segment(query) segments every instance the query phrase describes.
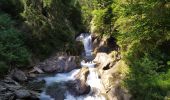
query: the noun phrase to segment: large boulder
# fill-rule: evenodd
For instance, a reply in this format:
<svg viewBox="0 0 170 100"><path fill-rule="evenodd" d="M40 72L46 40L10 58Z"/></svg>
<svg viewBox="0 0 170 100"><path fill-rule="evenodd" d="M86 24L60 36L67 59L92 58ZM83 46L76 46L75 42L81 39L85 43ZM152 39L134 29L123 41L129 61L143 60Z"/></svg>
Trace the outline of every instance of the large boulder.
<svg viewBox="0 0 170 100"><path fill-rule="evenodd" d="M94 60L92 61L94 62L98 64L99 64L100 68L106 70L106 69L110 69L112 66L112 64L114 60L112 56L106 53L97 53L97 54Z"/></svg>
<svg viewBox="0 0 170 100"><path fill-rule="evenodd" d="M35 66L36 69L34 69L35 71L40 72L45 72L49 73L54 72L68 72L76 68L79 68L80 66L79 61L79 57L77 56L56 56L58 57L53 57L48 59L43 62L38 64L38 65Z"/></svg>
<svg viewBox="0 0 170 100"><path fill-rule="evenodd" d="M13 69L11 72L11 77L15 80L21 82L23 82L27 80L28 79L25 73L22 71L16 68L17 69Z"/></svg>
<svg viewBox="0 0 170 100"><path fill-rule="evenodd" d="M74 95L81 95L88 94L90 91L90 86L86 84L87 83L78 79L75 79L77 80L67 82L68 89L71 94Z"/></svg>
<svg viewBox="0 0 170 100"><path fill-rule="evenodd" d="M15 93L16 97L20 99L28 98L32 95L31 94L28 90L16 90Z"/></svg>
<svg viewBox="0 0 170 100"><path fill-rule="evenodd" d="M86 94L90 92L90 86L86 84L87 77L89 73L89 68L87 67L82 67L77 75L75 75L76 80L70 81L66 83L70 92L74 95L81 95Z"/></svg>
<svg viewBox="0 0 170 100"><path fill-rule="evenodd" d="M51 96L50 97L55 99L56 100L64 100L65 96L64 95L66 91L66 87L65 84L59 83L55 83L47 87L46 91L45 91L47 95Z"/></svg>
<svg viewBox="0 0 170 100"><path fill-rule="evenodd" d="M40 100L38 99L39 97L39 93L38 93L24 89L19 89L21 90L16 90L15 93L17 99L22 99L35 100Z"/></svg>
<svg viewBox="0 0 170 100"><path fill-rule="evenodd" d="M88 74L89 74L89 68L87 67L82 67L77 75L75 75L75 78L80 80L86 82Z"/></svg>

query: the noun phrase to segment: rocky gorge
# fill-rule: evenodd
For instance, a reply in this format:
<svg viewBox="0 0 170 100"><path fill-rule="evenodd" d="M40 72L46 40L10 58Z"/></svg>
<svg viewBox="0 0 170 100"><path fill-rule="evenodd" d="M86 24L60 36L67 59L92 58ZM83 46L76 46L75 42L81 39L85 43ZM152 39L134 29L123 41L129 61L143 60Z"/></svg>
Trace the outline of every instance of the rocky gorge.
<svg viewBox="0 0 170 100"><path fill-rule="evenodd" d="M95 58L89 64L95 63L94 68L88 67L88 62L83 60L86 64L82 66L81 62L84 58L80 56L69 56L65 54L58 53L52 57L49 58L35 65L31 70L23 71L16 69L12 70L10 74L5 77L0 83L0 100L40 100L96 100L130 100L131 95L129 94L128 90L122 88L121 85L122 80L125 76L126 70L124 71L122 70L126 69L126 65L121 58L119 54L118 48L111 48L108 42L108 39L102 40L96 38L93 40L94 50L93 54ZM108 47L102 47L107 45Z"/></svg>

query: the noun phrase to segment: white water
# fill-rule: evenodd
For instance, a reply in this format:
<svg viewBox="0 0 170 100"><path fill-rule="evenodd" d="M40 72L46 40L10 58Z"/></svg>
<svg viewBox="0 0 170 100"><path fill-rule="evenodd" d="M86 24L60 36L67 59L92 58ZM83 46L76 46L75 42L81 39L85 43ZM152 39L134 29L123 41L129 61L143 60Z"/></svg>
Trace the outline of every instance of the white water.
<svg viewBox="0 0 170 100"><path fill-rule="evenodd" d="M74 76L77 74L79 74L77 73L81 70L79 69L75 69L70 72L68 73L59 73L57 74L53 77L45 77L44 80L46 81L46 85L49 85L55 82L66 82L72 80L76 79L75 78Z"/></svg>
<svg viewBox="0 0 170 100"><path fill-rule="evenodd" d="M90 84L91 89L90 93L86 95L78 96L76 96L76 97L72 95L68 92L65 93L65 99L63 100L106 100L105 97L100 94L102 92L99 90L103 88L103 85L101 81L98 76L98 74L95 67L94 69L92 66L92 64L91 66L89 62L88 64L90 67L89 68L90 73L89 74L87 78L86 84L87 83L89 86ZM81 69L76 69L68 73L61 73L57 74L53 77L45 77L44 80L46 81L46 85L48 86L53 83L56 82L65 82L70 80L74 80L76 78L74 77L80 70ZM40 100L55 100L52 98L44 92L42 92L40 96Z"/></svg>
<svg viewBox="0 0 170 100"><path fill-rule="evenodd" d="M92 48L93 50L92 45L92 38L90 34L88 33L81 33L80 36L79 36L75 39L78 41L82 41L84 46L86 56L89 57L87 56L92 56Z"/></svg>
<svg viewBox="0 0 170 100"><path fill-rule="evenodd" d="M91 61L92 62L85 62L84 60L80 62L82 66L84 66L88 67L90 72L87 78L86 84L90 85L91 89L90 93L86 95L78 96L76 96L76 97L72 95L68 92L65 93L65 99L63 100L106 100L104 96L101 95L102 89L103 89L103 85L100 78L99 77L98 73L96 68L94 68L96 64L95 63ZM80 70L81 69L76 69L68 73L61 73L57 74L53 77L45 77L44 80L46 81L46 85L48 86L53 83L56 82L65 82L71 80L75 80L75 77L74 77ZM81 34L80 36L76 38L76 40L81 41L83 42L86 55L86 57L91 57L92 55L92 42L91 35L87 34ZM46 92L42 92L40 96L40 100L55 100L49 96L44 93Z"/></svg>

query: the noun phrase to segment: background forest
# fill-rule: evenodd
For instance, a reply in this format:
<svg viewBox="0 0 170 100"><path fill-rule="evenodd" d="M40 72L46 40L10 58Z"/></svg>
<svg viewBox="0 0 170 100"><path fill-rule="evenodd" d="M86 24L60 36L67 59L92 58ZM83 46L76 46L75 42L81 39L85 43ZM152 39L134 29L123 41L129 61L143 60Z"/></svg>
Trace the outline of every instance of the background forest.
<svg viewBox="0 0 170 100"><path fill-rule="evenodd" d="M102 36L106 35L116 37L116 41L120 48L122 59L126 62L129 67L130 71L122 85L128 89L133 96L133 100L167 100L170 95L170 0L0 0L0 74L2 75L12 68L17 67L22 69L30 66L33 58L43 59L57 51L66 51L73 54L78 50L74 42L76 34L83 32L91 32Z"/></svg>

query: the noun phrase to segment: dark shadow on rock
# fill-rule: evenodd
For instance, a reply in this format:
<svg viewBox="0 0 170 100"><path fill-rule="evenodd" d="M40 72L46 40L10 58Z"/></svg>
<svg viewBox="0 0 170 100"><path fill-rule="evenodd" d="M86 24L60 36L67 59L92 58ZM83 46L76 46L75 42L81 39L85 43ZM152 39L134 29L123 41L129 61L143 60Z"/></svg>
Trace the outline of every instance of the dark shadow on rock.
<svg viewBox="0 0 170 100"><path fill-rule="evenodd" d="M64 100L65 99L65 95L64 95L66 91L66 86L62 83L55 83L47 87L46 92L47 95L49 95L56 100Z"/></svg>
<svg viewBox="0 0 170 100"><path fill-rule="evenodd" d="M73 95L77 96L87 94L89 93L91 89L90 90L90 86L80 80L76 79L77 80L67 82L67 85L69 92Z"/></svg>

